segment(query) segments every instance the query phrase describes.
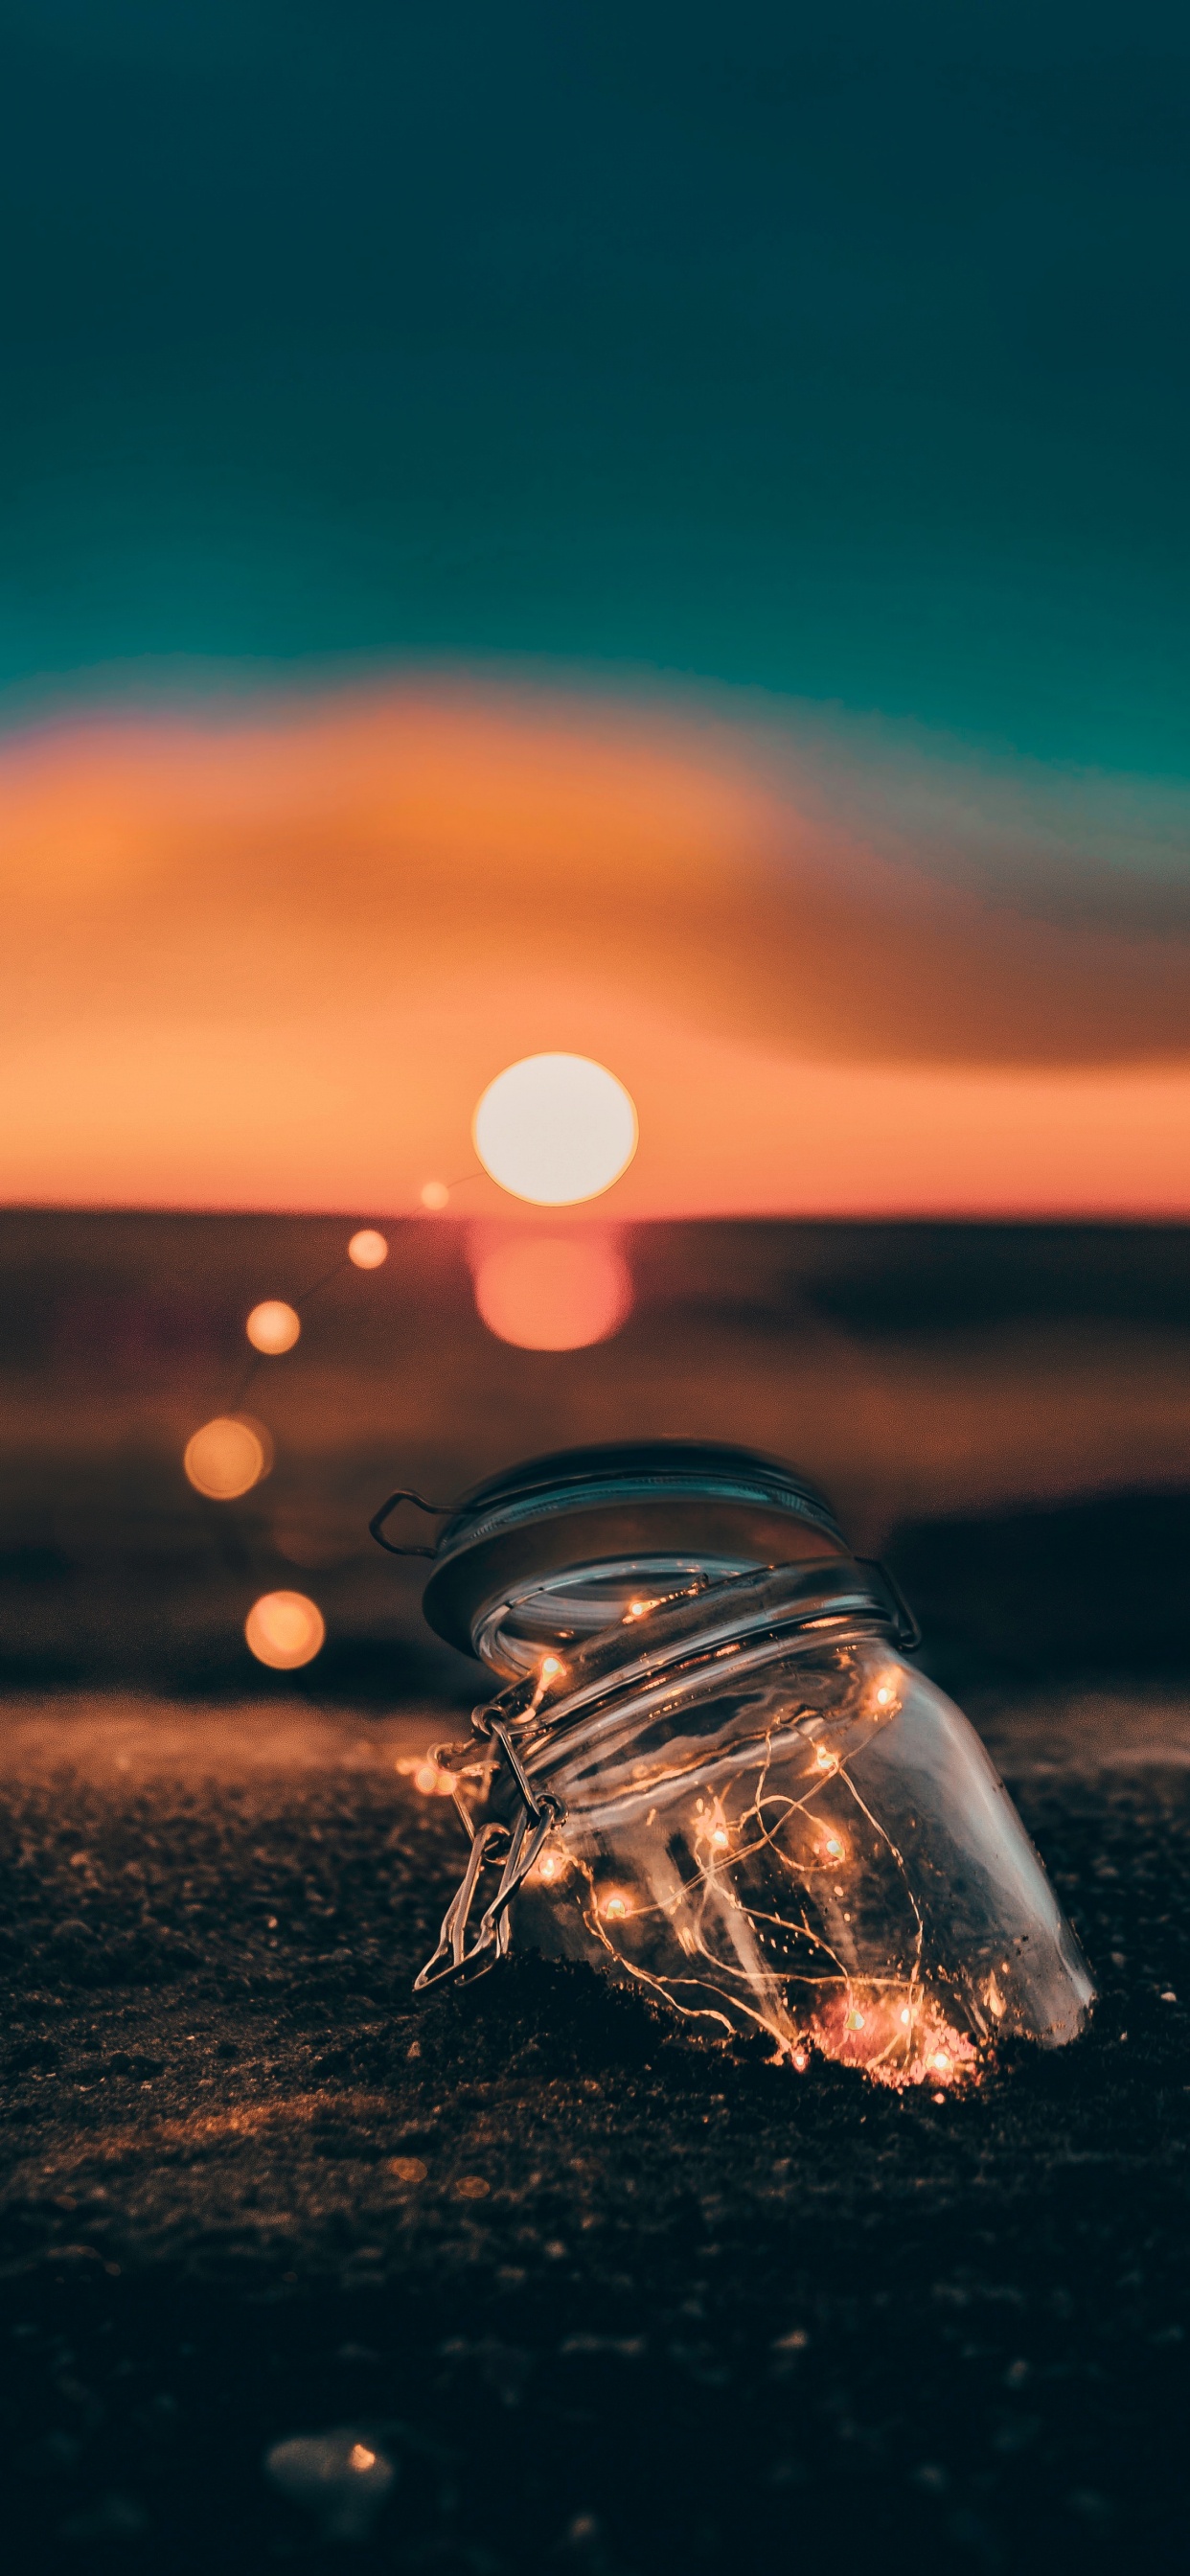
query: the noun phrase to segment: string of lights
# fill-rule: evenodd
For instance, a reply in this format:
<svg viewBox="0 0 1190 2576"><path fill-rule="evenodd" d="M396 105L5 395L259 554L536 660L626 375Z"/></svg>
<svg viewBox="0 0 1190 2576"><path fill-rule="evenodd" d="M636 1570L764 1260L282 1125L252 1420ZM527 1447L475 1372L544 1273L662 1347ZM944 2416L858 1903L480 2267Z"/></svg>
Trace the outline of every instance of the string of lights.
<svg viewBox="0 0 1190 2576"><path fill-rule="evenodd" d="M523 1059L495 1077L478 1102L472 1128L477 1164L451 1182L429 1179L420 1190L421 1208L430 1216L444 1213L457 1189L486 1176L510 1196L540 1206L576 1204L609 1188L633 1159L638 1133L635 1106L623 1085L605 1068L584 1057L552 1053ZM228 1410L204 1422L190 1434L183 1452L184 1472L192 1488L206 1500L225 1505L247 1496L273 1469L276 1451L271 1431L247 1406L261 1369L297 1348L305 1314L316 1297L348 1270L377 1272L388 1259L389 1241L372 1225L353 1232L342 1254L292 1300L268 1296L253 1305L243 1327L252 1354ZM326 1639L326 1622L320 1606L303 1591L280 1589L264 1592L253 1602L244 1622L244 1639L256 1660L274 1670L294 1671L315 1660Z"/></svg>
<svg viewBox="0 0 1190 2576"><path fill-rule="evenodd" d="M349 1267L365 1273L378 1271L388 1259L389 1242L377 1229L367 1226L352 1233L344 1254L301 1293L296 1304L275 1297L253 1306L243 1328L254 1355L240 1384L233 1411L213 1417L191 1434L183 1454L184 1471L192 1487L206 1499L222 1503L241 1499L271 1472L276 1450L267 1426L242 1408L262 1362L284 1356L295 1348L302 1333L302 1310ZM326 1639L326 1622L319 1606L309 1595L289 1588L262 1592L248 1611L243 1630L249 1650L260 1663L281 1671L297 1670L315 1659Z"/></svg>

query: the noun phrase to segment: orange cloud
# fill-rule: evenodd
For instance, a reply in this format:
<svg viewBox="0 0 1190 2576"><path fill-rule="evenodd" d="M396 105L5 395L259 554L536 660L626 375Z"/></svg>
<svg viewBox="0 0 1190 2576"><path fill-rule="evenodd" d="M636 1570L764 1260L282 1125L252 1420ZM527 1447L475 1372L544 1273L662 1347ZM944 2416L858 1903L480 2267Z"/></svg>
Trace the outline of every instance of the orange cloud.
<svg viewBox="0 0 1190 2576"><path fill-rule="evenodd" d="M518 1055L561 1047L605 1060L633 1090L641 1120L641 1152L602 1213L919 1209L1179 1211L1190 1199L1190 1070L1182 1064L1190 987L1190 929L1161 835L1120 789L1005 780L803 740L703 709L679 713L441 685L292 700L220 716L74 719L10 741L0 756L0 856L5 902L0 1189L11 1202L390 1209L418 1207L423 1181L469 1171L471 1109L490 1077ZM509 1205L481 1178L456 1197L460 1214Z"/></svg>

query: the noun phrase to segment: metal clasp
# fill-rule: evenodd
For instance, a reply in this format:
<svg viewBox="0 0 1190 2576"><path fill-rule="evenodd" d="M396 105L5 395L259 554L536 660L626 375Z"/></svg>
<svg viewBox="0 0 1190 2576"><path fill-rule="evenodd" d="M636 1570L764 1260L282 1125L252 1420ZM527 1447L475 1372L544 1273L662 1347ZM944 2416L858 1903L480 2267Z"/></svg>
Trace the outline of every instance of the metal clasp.
<svg viewBox="0 0 1190 2576"><path fill-rule="evenodd" d="M892 1625L896 1643L904 1652L913 1653L922 1643L921 1627L890 1570L881 1560L873 1560L857 1557L856 1562L875 1575L886 1596L892 1615Z"/></svg>
<svg viewBox="0 0 1190 2576"><path fill-rule="evenodd" d="M565 1820L565 1806L549 1794L535 1796L505 1724L491 1718L481 1708L472 1715L473 1733L498 1747L522 1804L511 1828L494 1818L476 1829L457 1791L454 1800L472 1844L464 1876L443 1919L436 1950L415 1979L413 1992L421 1995L441 1983L466 1982L488 1970L507 1954L511 1937L510 1908L549 1834ZM480 1919L476 1935L468 1946L468 1928L482 1871L487 1864L503 1861L498 1888ZM440 1747L433 1756L445 1768L451 1767L449 1757L469 1748Z"/></svg>

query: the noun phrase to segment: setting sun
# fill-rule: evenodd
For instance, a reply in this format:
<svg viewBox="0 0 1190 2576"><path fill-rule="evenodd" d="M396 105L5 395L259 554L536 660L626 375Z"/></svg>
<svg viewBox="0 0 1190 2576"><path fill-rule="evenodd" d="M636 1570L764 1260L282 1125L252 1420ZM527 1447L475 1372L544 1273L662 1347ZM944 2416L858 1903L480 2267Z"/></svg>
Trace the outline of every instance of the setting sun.
<svg viewBox="0 0 1190 2576"><path fill-rule="evenodd" d="M488 1086L475 1110L474 1146L486 1171L509 1193L536 1204L557 1206L576 1203L605 1193L626 1169L637 1149L637 1120L633 1103L622 1083L604 1067L578 1054L541 1054L511 1065Z"/></svg>

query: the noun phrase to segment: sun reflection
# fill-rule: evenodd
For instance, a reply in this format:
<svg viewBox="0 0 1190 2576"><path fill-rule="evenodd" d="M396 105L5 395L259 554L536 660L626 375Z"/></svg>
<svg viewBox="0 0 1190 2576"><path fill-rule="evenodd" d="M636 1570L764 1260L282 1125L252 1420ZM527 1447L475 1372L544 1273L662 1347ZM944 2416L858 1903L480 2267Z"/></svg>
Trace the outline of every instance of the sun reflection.
<svg viewBox="0 0 1190 2576"><path fill-rule="evenodd" d="M438 1180L430 1180L423 1185L420 1192L421 1204L429 1211L437 1213L445 1209L448 1203L450 1194L448 1185Z"/></svg>
<svg viewBox="0 0 1190 2576"><path fill-rule="evenodd" d="M258 1598L245 1621L245 1638L254 1657L265 1665L278 1670L293 1670L305 1665L319 1653L325 1638L325 1621L316 1604L307 1596L292 1591L274 1591Z"/></svg>
<svg viewBox="0 0 1190 2576"><path fill-rule="evenodd" d="M245 1328L248 1340L258 1352L267 1355L280 1355L295 1346L301 1331L300 1317L293 1307L281 1300L271 1299L260 1302L249 1314Z"/></svg>
<svg viewBox="0 0 1190 2576"><path fill-rule="evenodd" d="M611 1337L625 1321L632 1307L632 1281L622 1256L600 1231L561 1237L522 1236L496 1244L482 1253L475 1268L474 1289L477 1310L491 1333L511 1345L530 1350L570 1350L588 1347Z"/></svg>

